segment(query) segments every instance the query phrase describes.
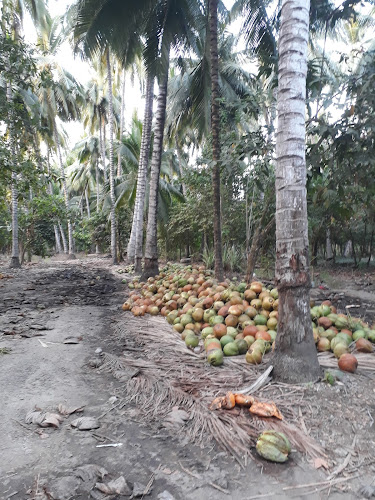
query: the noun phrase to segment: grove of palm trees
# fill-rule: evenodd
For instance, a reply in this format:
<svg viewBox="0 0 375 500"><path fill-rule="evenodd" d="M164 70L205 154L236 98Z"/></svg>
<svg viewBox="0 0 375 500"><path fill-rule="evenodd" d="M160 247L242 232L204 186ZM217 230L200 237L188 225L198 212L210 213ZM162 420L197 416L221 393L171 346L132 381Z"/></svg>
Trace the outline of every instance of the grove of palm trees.
<svg viewBox="0 0 375 500"><path fill-rule="evenodd" d="M374 498L375 342L375 146L375 13L373 0L294 0L277 3L254 0L69 0L55 4L52 0L2 0L0 17L0 381L2 388L0 432L5 436L0 461L0 499L153 498L161 500L215 498Z"/></svg>

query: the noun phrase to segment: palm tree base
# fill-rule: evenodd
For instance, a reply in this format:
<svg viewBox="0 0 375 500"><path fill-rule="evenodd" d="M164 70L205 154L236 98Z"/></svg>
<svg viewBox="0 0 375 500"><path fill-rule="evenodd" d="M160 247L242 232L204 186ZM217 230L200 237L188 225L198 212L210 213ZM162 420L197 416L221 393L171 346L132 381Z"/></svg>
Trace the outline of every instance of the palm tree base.
<svg viewBox="0 0 375 500"><path fill-rule="evenodd" d="M273 366L273 376L275 380L294 384L310 382L316 382L321 376L321 369L319 363L311 326L310 307L310 289L307 283L299 286L279 286L278 329L274 355L271 362Z"/></svg>
<svg viewBox="0 0 375 500"><path fill-rule="evenodd" d="M144 261L144 269L141 277L141 281L146 281L149 277L153 277L158 274L159 274L158 259L156 258L145 258Z"/></svg>
<svg viewBox="0 0 375 500"><path fill-rule="evenodd" d="M76 259L76 255L72 253L69 253L67 256L67 260L74 260Z"/></svg>
<svg viewBox="0 0 375 500"><path fill-rule="evenodd" d="M139 274L142 273L142 258L137 257L135 260L135 273Z"/></svg>
<svg viewBox="0 0 375 500"><path fill-rule="evenodd" d="M21 266L18 255L17 257L12 257L9 266L9 268L20 268Z"/></svg>

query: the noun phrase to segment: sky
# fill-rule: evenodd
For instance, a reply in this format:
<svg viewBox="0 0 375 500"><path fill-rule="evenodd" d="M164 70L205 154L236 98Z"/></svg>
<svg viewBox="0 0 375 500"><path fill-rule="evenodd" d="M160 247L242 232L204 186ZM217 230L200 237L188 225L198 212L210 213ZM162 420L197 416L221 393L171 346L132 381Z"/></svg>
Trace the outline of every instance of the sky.
<svg viewBox="0 0 375 500"><path fill-rule="evenodd" d="M58 61L60 65L71 73L81 84L85 85L94 75L89 64L84 61L79 57L74 57L71 46L66 42L62 44L58 54ZM126 93L125 126L130 125L132 117L136 110L139 118L142 118L144 110L144 100L141 94L139 82L135 81L133 86L128 76L125 83ZM75 143L79 141L84 134L82 124L77 122L71 122L63 125L69 137L69 146L73 147ZM49 10L52 16L63 15L67 9L75 0L49 0L48 3ZM24 28L26 39L31 43L35 42L35 32L31 18L27 16L24 22ZM223 0L225 5L229 9L233 5L234 0Z"/></svg>

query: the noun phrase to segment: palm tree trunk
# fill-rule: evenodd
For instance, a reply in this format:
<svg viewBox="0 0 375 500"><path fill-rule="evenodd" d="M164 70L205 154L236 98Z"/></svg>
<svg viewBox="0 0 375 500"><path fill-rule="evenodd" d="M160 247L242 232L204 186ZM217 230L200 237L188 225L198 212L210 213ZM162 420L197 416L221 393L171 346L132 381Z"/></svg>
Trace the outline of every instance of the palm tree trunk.
<svg viewBox="0 0 375 500"><path fill-rule="evenodd" d="M114 165L113 160L114 156L113 137L113 123L114 119L113 106L112 83L112 77L110 57L110 50L107 48L107 69L108 87L109 109L109 168L110 188L111 208L110 212L111 228L111 244L112 264L118 264L117 256L116 233L115 195L114 182Z"/></svg>
<svg viewBox="0 0 375 500"><path fill-rule="evenodd" d="M56 121L54 120L53 126L54 138L59 162L62 181L63 186L63 190L65 205L67 211L67 215L69 212L69 206L68 193L65 172L61 154L60 140L59 139L57 130ZM71 221L69 216L67 220L68 224L68 250L69 258L74 259L75 257L73 249L74 242L73 241L73 230Z"/></svg>
<svg viewBox="0 0 375 500"><path fill-rule="evenodd" d="M11 194L12 208L12 255L10 264L10 268L16 268L21 267L19 256L18 231L18 199L17 180L17 176L15 172L12 172ZM13 159L15 154L12 154Z"/></svg>
<svg viewBox="0 0 375 500"><path fill-rule="evenodd" d="M137 266L137 272L141 272L141 262L143 250L143 226L144 210L146 187L147 174L151 142L151 135L153 112L153 103L154 77L147 71L146 92L146 98L143 125L137 183L136 197L133 215L132 226L130 237L127 250L127 258L129 262L134 262L137 253L138 259Z"/></svg>
<svg viewBox="0 0 375 500"><path fill-rule="evenodd" d="M64 230L62 225L60 221L59 223L59 227L63 244L64 253L67 254L68 254L68 246Z"/></svg>
<svg viewBox="0 0 375 500"><path fill-rule="evenodd" d="M145 129L144 134L142 129L142 135L140 157L140 163L137 182L138 202L138 210L136 214L136 227L135 250L135 273L141 273L142 269L141 265L143 254L143 236L144 210L146 191L147 174L151 143L151 135L153 112L153 100L154 78L148 71L146 87L146 104L148 111L145 110L144 125Z"/></svg>
<svg viewBox="0 0 375 500"><path fill-rule="evenodd" d="M12 171L11 178L11 192L12 214L12 254L9 268L17 268L21 267L19 256L18 229L18 201L17 178L16 172ZM11 110L11 106L13 98L11 85L8 81L7 86L6 97L10 108L9 115L9 137L11 161L13 164L15 161L15 148L13 132L13 114Z"/></svg>
<svg viewBox="0 0 375 500"><path fill-rule="evenodd" d="M211 75L211 116L212 138L213 176L213 197L214 211L213 215L214 219L214 241L215 263L215 278L222 282L223 276L222 249L221 220L220 174L220 130L219 87L218 58L218 48L217 33L218 21L217 14L218 0L209 0L209 27L210 49Z"/></svg>
<svg viewBox="0 0 375 500"><path fill-rule="evenodd" d="M306 188L305 140L305 110L307 59L307 47L309 31L309 0L283 0L281 15L281 27L279 40L278 93L278 127L276 143L276 279L279 293L279 321L273 361L275 377L291 383L301 383L316 380L320 375L320 369L313 337L310 313L310 285Z"/></svg>
<svg viewBox="0 0 375 500"><path fill-rule="evenodd" d="M100 199L100 195L99 176L99 161L97 158L96 165L96 211L97 215L99 213ZM99 246L96 242L96 254L99 254L100 252Z"/></svg>
<svg viewBox="0 0 375 500"><path fill-rule="evenodd" d="M56 253L60 254L62 249L61 246L60 235L59 233L58 226L54 223L55 244ZM50 152L48 147L47 149L47 171L49 178L50 176ZM49 193L52 197L53 193L53 188L52 183L53 182L49 181L48 188Z"/></svg>
<svg viewBox="0 0 375 500"><path fill-rule="evenodd" d="M61 253L61 243L59 231L55 223L53 227L54 228L55 240L55 249L57 254Z"/></svg>
<svg viewBox="0 0 375 500"><path fill-rule="evenodd" d="M85 198L87 210L87 214L88 218L91 218L90 205L89 203L88 190L86 185L85 192Z"/></svg>
<svg viewBox="0 0 375 500"><path fill-rule="evenodd" d="M121 144L123 136L124 127L125 105L125 69L124 67L122 74L122 79L121 100L121 104L120 125L120 144ZM118 155L117 174L118 177L120 177L122 173L121 162L121 155L119 151Z"/></svg>
<svg viewBox="0 0 375 500"><path fill-rule="evenodd" d="M100 119L99 128L99 144L101 159L103 168L104 182L105 184L106 182L106 160L105 147L105 143L103 137L103 128L104 128L102 123L103 121L104 120Z"/></svg>
<svg viewBox="0 0 375 500"><path fill-rule="evenodd" d="M154 137L153 150L151 164L151 170L149 196L148 217L145 253L145 262L142 280L155 275L159 273L158 262L157 237L157 215L159 188L159 180L162 154L163 150L164 127L165 123L168 81L169 63L169 51L168 49L167 66L159 87L159 90Z"/></svg>
<svg viewBox="0 0 375 500"><path fill-rule="evenodd" d="M106 125L105 120L103 117L102 130L102 141L104 164L103 164L104 184L106 184L108 179L107 170L105 162L106 158Z"/></svg>

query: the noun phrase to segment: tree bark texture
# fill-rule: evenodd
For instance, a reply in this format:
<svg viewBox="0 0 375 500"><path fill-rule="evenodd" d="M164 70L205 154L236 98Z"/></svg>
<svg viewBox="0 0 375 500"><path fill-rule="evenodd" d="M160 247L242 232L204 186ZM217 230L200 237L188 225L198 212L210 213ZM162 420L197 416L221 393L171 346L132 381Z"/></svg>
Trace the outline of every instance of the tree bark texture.
<svg viewBox="0 0 375 500"><path fill-rule="evenodd" d="M54 223L55 244L56 249L56 253L60 254L62 250L60 236L58 226ZM48 176L50 177L51 172L50 167L50 152L48 148L47 150L47 168ZM52 196L53 194L53 188L51 180L50 179L48 186L48 190L50 195Z"/></svg>
<svg viewBox="0 0 375 500"><path fill-rule="evenodd" d="M62 225L59 221L59 227L63 244L64 253L67 254L68 254L68 246L64 230Z"/></svg>
<svg viewBox="0 0 375 500"><path fill-rule="evenodd" d="M218 39L217 41L218 21L217 13L218 5L218 0L209 0L209 33L210 51L211 73L211 118L212 140L213 174L213 197L214 213L213 213L215 265L215 278L222 282L223 276L222 249L221 218L220 174L220 116L219 99L220 95L219 90L218 53Z"/></svg>
<svg viewBox="0 0 375 500"><path fill-rule="evenodd" d="M153 103L154 77L148 71L146 85L146 98L141 143L137 183L136 195L130 239L128 244L127 253L128 262L134 262L137 256L136 268L136 272L141 272L141 263L143 251L143 225L147 175L151 142L151 136L153 113Z"/></svg>
<svg viewBox="0 0 375 500"><path fill-rule="evenodd" d="M62 181L63 186L63 190L65 205L67 212L69 211L69 206L68 193L65 172L61 154L60 140L59 139L57 129L56 122L55 120L53 124L55 144L59 162ZM67 220L68 226L68 250L69 258L75 259L73 248L73 233L72 224L69 216Z"/></svg>
<svg viewBox="0 0 375 500"><path fill-rule="evenodd" d="M91 218L91 214L89 200L88 192L88 188L86 186L85 191L85 199L86 203L87 213L88 218Z"/></svg>
<svg viewBox="0 0 375 500"><path fill-rule="evenodd" d="M281 27L279 40L278 99L278 125L276 145L276 281L279 292L279 321L273 361L275 377L288 382L299 383L316 380L320 375L320 369L313 337L310 314L310 286L306 189L305 141L305 109L307 62L307 48L309 29L309 0L283 0L281 15Z"/></svg>
<svg viewBox="0 0 375 500"><path fill-rule="evenodd" d="M115 203L116 205L115 188L115 174L113 162L113 108L112 83L112 79L111 58L109 48L107 51L107 67L108 89L108 101L109 123L109 182L111 198L111 244L112 264L117 264L116 225L116 210Z"/></svg>
<svg viewBox="0 0 375 500"><path fill-rule="evenodd" d="M267 225L263 229L263 223L261 222L257 225L252 241L251 247L248 255L247 262L246 280L249 284L253 277L254 272L258 257L259 257L259 251L261 247L261 243L267 235L271 229L274 223L274 218L272 218ZM263 220L264 223L264 217Z"/></svg>
<svg viewBox="0 0 375 500"><path fill-rule="evenodd" d="M164 128L165 124L167 95L169 66L169 52L168 55L168 61L166 69L159 86L159 92L157 104L156 119L151 167L149 196L148 217L146 240L144 269L142 277L146 279L151 276L155 276L159 272L158 263L157 234L157 214L158 206L159 184L160 171L163 148Z"/></svg>
<svg viewBox="0 0 375 500"><path fill-rule="evenodd" d="M105 136L105 122L103 118L100 119L99 128L99 143L101 158L103 170L104 185L107 181L106 162L106 157Z"/></svg>
<svg viewBox="0 0 375 500"><path fill-rule="evenodd" d="M17 178L16 172L12 171L11 178L11 192L12 214L12 254L10 264L10 268L16 268L21 267L19 256L18 226L18 201ZM12 163L15 163L15 147L13 131L13 115L10 105L9 118L9 134L10 152ZM7 85L6 96L8 104L11 105L13 100L12 89L10 82L8 82Z"/></svg>
<svg viewBox="0 0 375 500"><path fill-rule="evenodd" d="M119 138L121 144L123 135L124 127L125 105L125 69L123 69L122 74L121 98L121 103L120 124L120 134ZM121 157L120 151L118 154L117 175L119 178L122 174Z"/></svg>

